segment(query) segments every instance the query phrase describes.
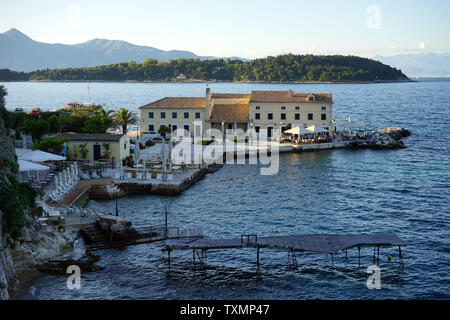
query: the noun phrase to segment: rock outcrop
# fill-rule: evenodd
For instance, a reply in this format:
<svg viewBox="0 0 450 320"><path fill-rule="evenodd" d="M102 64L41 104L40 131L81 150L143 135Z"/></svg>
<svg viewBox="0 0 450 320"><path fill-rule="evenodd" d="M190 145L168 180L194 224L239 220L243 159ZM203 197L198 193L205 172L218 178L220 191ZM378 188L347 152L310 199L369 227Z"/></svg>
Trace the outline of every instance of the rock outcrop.
<svg viewBox="0 0 450 320"><path fill-rule="evenodd" d="M363 138L349 143L348 148L353 149L395 149L406 148L406 147L401 139L410 135L412 133L407 130L400 127L390 127L379 130L372 131Z"/></svg>

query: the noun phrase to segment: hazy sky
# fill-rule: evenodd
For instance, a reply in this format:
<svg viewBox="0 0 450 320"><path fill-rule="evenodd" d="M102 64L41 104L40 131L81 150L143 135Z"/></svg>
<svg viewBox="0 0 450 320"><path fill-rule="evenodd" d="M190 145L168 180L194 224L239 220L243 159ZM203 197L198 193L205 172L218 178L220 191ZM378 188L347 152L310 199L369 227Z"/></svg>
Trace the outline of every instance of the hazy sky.
<svg viewBox="0 0 450 320"><path fill-rule="evenodd" d="M0 0L0 33L14 27L38 41L71 44L84 42L94 38L102 38L127 41L135 44L151 46L165 50L176 49L188 50L200 55L225 56L237 56L251 58L284 53L354 54L370 57L378 54L387 55L421 52L450 52L450 1L442 0L388 0L369 1L363 0L316 0L310 1L292 0L242 0L210 1L196 0L141 0L114 1L92 0Z"/></svg>

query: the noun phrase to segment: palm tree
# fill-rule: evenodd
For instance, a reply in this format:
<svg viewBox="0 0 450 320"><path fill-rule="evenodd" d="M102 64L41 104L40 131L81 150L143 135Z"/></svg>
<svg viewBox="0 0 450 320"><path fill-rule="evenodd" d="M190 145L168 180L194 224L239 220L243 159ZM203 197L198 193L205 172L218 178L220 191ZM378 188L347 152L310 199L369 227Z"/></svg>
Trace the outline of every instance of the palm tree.
<svg viewBox="0 0 450 320"><path fill-rule="evenodd" d="M138 120L137 116L134 112L130 112L127 108L121 108L115 112L112 116L113 119L116 125L121 126L124 134L128 133L127 132L127 126L132 124L136 124Z"/></svg>

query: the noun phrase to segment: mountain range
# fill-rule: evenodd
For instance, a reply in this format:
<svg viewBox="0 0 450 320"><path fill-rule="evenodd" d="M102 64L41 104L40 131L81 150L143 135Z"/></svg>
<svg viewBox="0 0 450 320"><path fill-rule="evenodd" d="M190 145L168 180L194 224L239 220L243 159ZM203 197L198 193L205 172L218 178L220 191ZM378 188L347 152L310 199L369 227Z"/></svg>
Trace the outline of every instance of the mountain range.
<svg viewBox="0 0 450 320"><path fill-rule="evenodd" d="M35 41L15 28L0 34L0 69L5 69L28 72L43 69L88 67L112 64L134 60L135 62L140 63L150 58L166 62L171 59L188 58L198 58L203 61L216 58L209 56L199 56L190 51L174 50L167 51L147 46L141 46L118 40L94 39L83 43L71 45L63 44L52 44ZM402 70L405 74L411 77L422 76L450 76L450 54L426 53L419 54L407 54L391 56L375 56L373 59ZM249 59L234 57L228 59L238 59L244 61L249 61Z"/></svg>
<svg viewBox="0 0 450 320"><path fill-rule="evenodd" d="M406 54L390 56L375 56L373 59L402 70L408 77L446 77L450 76L450 53L419 53L417 54Z"/></svg>
<svg viewBox="0 0 450 320"><path fill-rule="evenodd" d="M211 59L215 57L199 56L189 51L174 50L166 51L152 47L135 45L124 41L100 39L95 39L82 43L73 45L59 44L52 44L35 41L15 28L0 34L0 69L8 69L16 71L23 71L28 72L40 69L87 67L125 62L133 60L139 64L148 58L152 58L161 61L167 61L171 59L188 58L198 58L201 60ZM235 57L229 59L233 59L248 60Z"/></svg>

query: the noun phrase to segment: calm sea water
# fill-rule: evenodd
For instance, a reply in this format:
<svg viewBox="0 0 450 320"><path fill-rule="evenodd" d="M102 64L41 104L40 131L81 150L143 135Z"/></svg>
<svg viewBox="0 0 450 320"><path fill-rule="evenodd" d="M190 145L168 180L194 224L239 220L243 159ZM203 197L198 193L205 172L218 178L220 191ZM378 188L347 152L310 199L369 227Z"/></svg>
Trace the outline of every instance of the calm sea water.
<svg viewBox="0 0 450 320"><path fill-rule="evenodd" d="M120 215L131 219L135 225L160 224L164 221L163 210L165 206L169 213L169 224L173 226L201 226L208 237L238 237L245 232L262 236L313 233L364 233L393 232L409 244L404 250L405 269L398 269L396 248L382 248L380 259L382 290L369 290L366 286L366 267L373 264L371 248L362 249L362 268L357 266L357 250L350 250L347 262L343 253L335 257L335 267L331 267L330 259L318 254L297 254L298 268L293 268L286 252L266 249L261 250L261 269L256 271L256 251L251 249L209 251L206 267L193 271L191 252L176 251L172 255L172 264L169 272L165 254L160 251L162 244L149 244L100 252L103 271L83 274L81 291L66 290L66 276L41 275L35 279L27 295L37 299L398 299L450 299L450 169L449 165L450 81L439 79L412 83L309 85L232 84L208 84L213 92L246 92L265 89L276 90L291 89L301 92L329 92L333 93L335 119L341 120L349 114L358 119L368 119L369 126L379 128L395 125L405 127L414 133L404 141L409 148L395 151L341 150L281 155L279 175L259 176L259 167L254 165L227 165L214 174L209 175L178 196L136 196L119 200ZM204 94L206 84L90 83L91 100L115 109L124 106L135 109L139 106L165 96L198 96ZM75 100L87 102L87 83L4 83L8 90L7 107L37 107L53 109ZM114 210L114 201L104 201L104 205Z"/></svg>

